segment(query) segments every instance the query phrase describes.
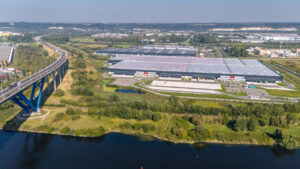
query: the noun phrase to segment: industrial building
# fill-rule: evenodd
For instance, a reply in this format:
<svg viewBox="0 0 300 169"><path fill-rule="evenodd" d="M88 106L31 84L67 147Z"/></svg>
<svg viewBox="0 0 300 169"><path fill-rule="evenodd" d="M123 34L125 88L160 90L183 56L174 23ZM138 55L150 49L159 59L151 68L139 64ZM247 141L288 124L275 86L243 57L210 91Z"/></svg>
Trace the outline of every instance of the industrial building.
<svg viewBox="0 0 300 169"><path fill-rule="evenodd" d="M1 64L3 62L11 63L13 60L14 51L14 47L12 45L8 44L0 44L0 60Z"/></svg>
<svg viewBox="0 0 300 169"><path fill-rule="evenodd" d="M123 48L108 48L96 51L97 54L108 55L126 54L133 55L144 55L163 56L178 56L195 57L198 51L199 50L192 47L180 46L145 46L143 47Z"/></svg>
<svg viewBox="0 0 300 169"><path fill-rule="evenodd" d="M168 57L160 56L130 55L119 55L111 58L108 62L110 65L108 69L108 74L122 75L145 76L155 76L164 77L179 78L206 79L233 80L239 81L262 82L275 82L282 81L283 77L277 72L273 70L257 60L226 59L222 58L209 58L187 57L182 57L170 56Z"/></svg>

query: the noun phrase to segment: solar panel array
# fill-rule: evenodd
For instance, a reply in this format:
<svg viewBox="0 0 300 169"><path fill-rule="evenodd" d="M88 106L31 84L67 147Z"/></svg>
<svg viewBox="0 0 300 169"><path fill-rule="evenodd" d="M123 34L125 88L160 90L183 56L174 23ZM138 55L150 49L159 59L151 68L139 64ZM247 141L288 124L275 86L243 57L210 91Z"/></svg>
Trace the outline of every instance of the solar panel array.
<svg viewBox="0 0 300 169"><path fill-rule="evenodd" d="M263 76L281 76L263 64L256 60L246 60L234 59L212 58L183 57L169 56L171 57L155 56L133 55L120 55L109 59L112 61L121 61L111 66L110 65L110 69L123 69L132 70L155 71L181 72L200 73L204 73L227 74L232 74L244 76L246 75Z"/></svg>
<svg viewBox="0 0 300 169"><path fill-rule="evenodd" d="M3 44L1 45L0 43L0 59L1 63L3 61L10 61L10 56L11 58L13 48L12 45L7 44Z"/></svg>
<svg viewBox="0 0 300 169"><path fill-rule="evenodd" d="M101 54L132 54L147 55L151 55L170 56L193 56L195 57L197 53L197 49L185 48L179 48L173 47L175 48L163 47L135 47L133 48L108 48L100 50L97 50L96 53Z"/></svg>

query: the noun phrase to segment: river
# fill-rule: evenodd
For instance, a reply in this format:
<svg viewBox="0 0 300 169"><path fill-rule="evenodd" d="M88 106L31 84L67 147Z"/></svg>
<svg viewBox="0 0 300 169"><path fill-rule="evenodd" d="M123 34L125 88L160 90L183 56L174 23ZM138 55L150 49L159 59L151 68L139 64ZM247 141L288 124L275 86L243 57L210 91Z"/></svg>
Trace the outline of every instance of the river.
<svg viewBox="0 0 300 169"><path fill-rule="evenodd" d="M223 169L300 169L300 149L293 152L282 152L274 150L269 147L242 145L238 145L232 146L228 145L206 144L188 145L190 144L175 144L154 139L113 133L97 138L90 139L43 134L8 132L1 131L0 134L0 168L3 169L66 169L123 169Z"/></svg>

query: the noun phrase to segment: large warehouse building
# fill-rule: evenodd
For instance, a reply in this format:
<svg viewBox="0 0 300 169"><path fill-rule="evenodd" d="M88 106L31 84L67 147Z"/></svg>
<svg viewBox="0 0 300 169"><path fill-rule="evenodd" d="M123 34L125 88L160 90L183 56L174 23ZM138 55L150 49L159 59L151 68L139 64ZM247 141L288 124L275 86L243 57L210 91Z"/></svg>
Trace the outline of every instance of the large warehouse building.
<svg viewBox="0 0 300 169"><path fill-rule="evenodd" d="M14 47L12 45L8 44L0 44L0 60L1 64L3 62L11 63L13 60L14 51Z"/></svg>
<svg viewBox="0 0 300 169"><path fill-rule="evenodd" d="M261 82L275 82L282 81L283 77L277 72L273 70L266 66L262 63L257 60L226 59L220 58L209 58L187 57L180 57L172 56L168 57L160 56L129 55L120 55L111 58L108 63L112 65L108 68L108 73L112 74L123 75L137 75L167 77L177 78L188 77L195 79L211 79L230 80L228 79L244 81Z"/></svg>
<svg viewBox="0 0 300 169"><path fill-rule="evenodd" d="M198 49L192 48L194 47L178 46L144 46L144 47L124 48L106 48L101 50L97 50L96 52L97 54L110 55L126 54L133 55L144 55L163 56L179 56L194 57L197 55Z"/></svg>

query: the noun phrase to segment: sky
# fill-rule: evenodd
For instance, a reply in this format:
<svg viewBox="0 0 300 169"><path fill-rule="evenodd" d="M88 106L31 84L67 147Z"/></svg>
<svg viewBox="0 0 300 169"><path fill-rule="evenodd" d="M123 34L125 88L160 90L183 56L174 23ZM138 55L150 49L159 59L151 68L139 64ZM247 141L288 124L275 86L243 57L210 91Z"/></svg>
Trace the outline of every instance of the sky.
<svg viewBox="0 0 300 169"><path fill-rule="evenodd" d="M300 22L300 0L0 0L0 22L17 22L21 21L30 22L50 22L101 23L200 23L223 22Z"/></svg>

